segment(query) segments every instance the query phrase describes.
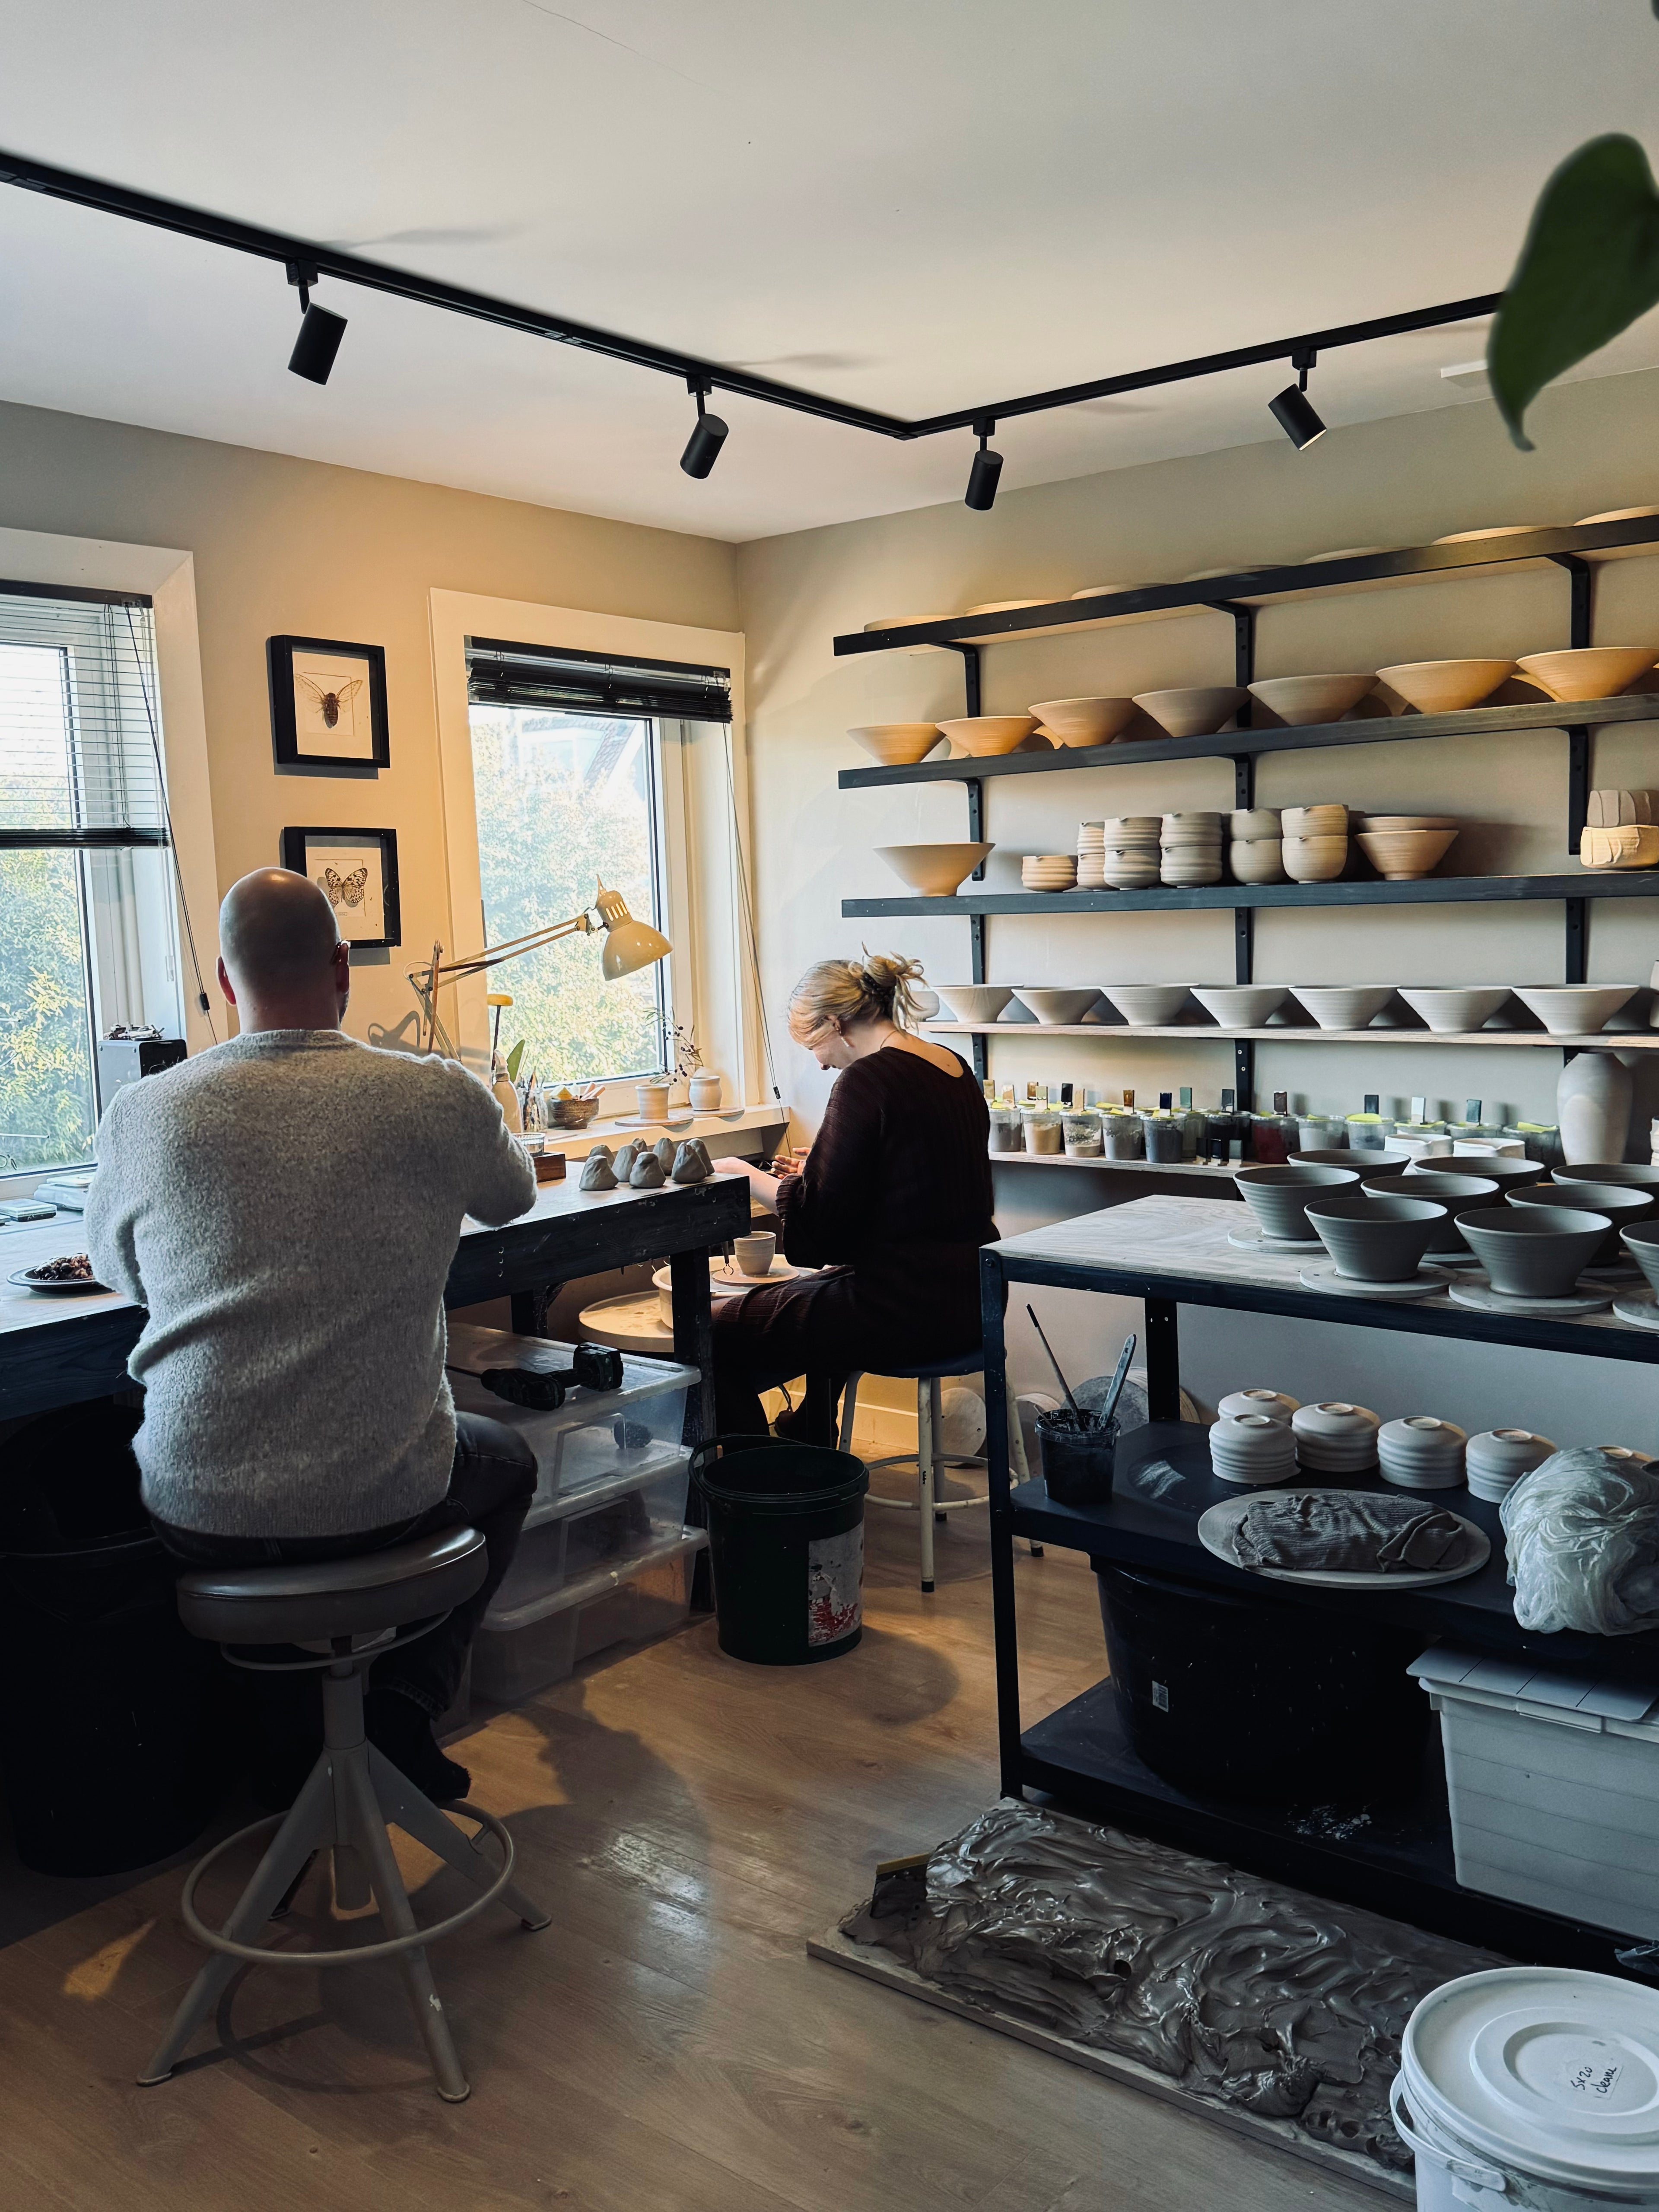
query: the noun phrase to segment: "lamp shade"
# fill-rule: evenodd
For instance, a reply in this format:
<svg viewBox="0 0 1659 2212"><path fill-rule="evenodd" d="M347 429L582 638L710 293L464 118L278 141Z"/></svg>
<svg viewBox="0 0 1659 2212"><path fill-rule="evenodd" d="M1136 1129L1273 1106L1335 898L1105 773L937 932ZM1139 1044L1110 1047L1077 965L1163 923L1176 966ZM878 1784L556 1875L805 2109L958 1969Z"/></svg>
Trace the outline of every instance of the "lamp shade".
<svg viewBox="0 0 1659 2212"><path fill-rule="evenodd" d="M652 926L629 917L608 927L602 955L602 973L605 981L614 981L641 969L665 957L672 949L669 940Z"/></svg>

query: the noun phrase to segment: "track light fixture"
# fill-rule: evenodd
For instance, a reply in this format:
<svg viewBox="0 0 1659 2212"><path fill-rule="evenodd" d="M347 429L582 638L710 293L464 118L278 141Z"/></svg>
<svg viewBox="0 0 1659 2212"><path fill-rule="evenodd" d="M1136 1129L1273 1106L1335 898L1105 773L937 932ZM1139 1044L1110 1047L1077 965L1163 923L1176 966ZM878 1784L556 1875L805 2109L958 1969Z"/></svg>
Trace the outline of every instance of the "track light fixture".
<svg viewBox="0 0 1659 2212"><path fill-rule="evenodd" d="M1303 451L1326 434L1327 427L1306 396L1309 372L1316 362L1316 352L1312 348L1303 348L1291 354L1292 367L1298 372L1298 383L1282 391L1270 401L1270 410L1296 449Z"/></svg>
<svg viewBox="0 0 1659 2212"><path fill-rule="evenodd" d="M972 426L979 439L979 448L973 458L964 503L970 510L988 512L994 507L1004 458L988 447L988 440L996 427L994 418L981 416Z"/></svg>
<svg viewBox="0 0 1659 2212"><path fill-rule="evenodd" d="M347 325L347 319L310 302L310 290L319 280L316 266L295 261L286 264L288 281L299 290L301 310L301 327L287 366L291 373L320 386L327 382Z"/></svg>
<svg viewBox="0 0 1659 2212"><path fill-rule="evenodd" d="M688 377L688 388L695 397L698 417L681 457L680 466L688 476L699 479L708 477L729 432L726 422L705 411L705 400L709 386L701 379Z"/></svg>

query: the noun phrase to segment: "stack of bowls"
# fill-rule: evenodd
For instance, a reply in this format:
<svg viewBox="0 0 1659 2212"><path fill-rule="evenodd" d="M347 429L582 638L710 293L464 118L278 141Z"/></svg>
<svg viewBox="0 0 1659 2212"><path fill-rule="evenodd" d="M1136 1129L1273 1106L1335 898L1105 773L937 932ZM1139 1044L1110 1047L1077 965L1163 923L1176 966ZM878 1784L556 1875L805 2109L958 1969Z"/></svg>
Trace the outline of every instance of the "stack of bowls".
<svg viewBox="0 0 1659 2212"><path fill-rule="evenodd" d="M1455 1425L1434 1416L1414 1415L1389 1422L1380 1431L1376 1445L1382 1479L1399 1488L1420 1491L1443 1490L1462 1486L1466 1433Z"/></svg>
<svg viewBox="0 0 1659 2212"><path fill-rule="evenodd" d="M1448 1217L1431 1237L1427 1255L1431 1257L1455 1256L1467 1260L1470 1250L1457 1225L1460 1213L1489 1208L1499 1203L1498 1185L1491 1177L1428 1170L1414 1164L1411 1173L1364 1171L1363 1188L1378 1196L1421 1197L1443 1205ZM1366 1158L1363 1152L1354 1156L1360 1161Z"/></svg>
<svg viewBox="0 0 1659 2212"><path fill-rule="evenodd" d="M1465 1452L1466 1478L1472 1494L1488 1502L1501 1504L1516 1482L1559 1449L1553 1441L1521 1428L1507 1428L1481 1432L1468 1438Z"/></svg>
<svg viewBox="0 0 1659 2212"><path fill-rule="evenodd" d="M1285 879L1280 817L1277 810L1262 808L1234 811L1230 817L1231 841L1228 858L1234 879L1243 884L1278 883Z"/></svg>
<svg viewBox="0 0 1659 2212"><path fill-rule="evenodd" d="M1189 811L1164 814L1161 823L1161 879L1165 884L1184 886L1218 884L1222 878L1222 815L1217 811Z"/></svg>
<svg viewBox="0 0 1659 2212"><path fill-rule="evenodd" d="M1574 1294L1581 1271L1592 1262L1613 1224L1607 1214L1562 1206L1506 1206L1472 1212L1461 1217L1460 1229L1485 1269L1492 1290L1503 1295L1532 1300L1566 1299Z"/></svg>
<svg viewBox="0 0 1659 2212"><path fill-rule="evenodd" d="M1300 1403L1286 1394L1260 1386L1252 1386L1231 1394L1221 1401L1218 1409L1218 1415L1236 1418L1252 1413L1264 1414L1282 1419L1287 1425Z"/></svg>
<svg viewBox="0 0 1659 2212"><path fill-rule="evenodd" d="M1235 1417L1223 1414L1208 1431L1212 1472L1221 1480L1242 1486L1262 1486L1287 1480L1297 1473L1297 1449L1289 1421L1272 1414L1254 1413Z"/></svg>
<svg viewBox="0 0 1659 2212"><path fill-rule="evenodd" d="M1310 1243L1316 1242L1316 1231L1309 1221L1305 1209L1309 1200L1360 1187L1358 1168L1285 1164L1243 1167L1235 1170L1235 1183L1265 1238L1277 1242Z"/></svg>
<svg viewBox="0 0 1659 2212"><path fill-rule="evenodd" d="M1441 1232L1449 1210L1438 1203L1395 1196L1381 1197L1340 1191L1329 1195L1320 1194L1306 1204L1306 1218L1332 1256L1339 1276L1357 1282L1397 1284L1414 1279L1431 1242Z"/></svg>
<svg viewBox="0 0 1659 2212"><path fill-rule="evenodd" d="M1508 1196L1508 1203L1513 1206L1575 1207L1608 1216L1613 1225L1587 1265L1599 1269L1630 1266L1620 1233L1639 1222L1650 1220L1659 1209L1659 1195L1653 1189L1619 1183L1541 1182L1513 1190Z"/></svg>
<svg viewBox="0 0 1659 2212"><path fill-rule="evenodd" d="M1326 882L1341 876L1347 857L1348 829L1347 809L1340 804L1322 804L1305 807L1283 810L1281 816L1282 857L1285 872L1292 881Z"/></svg>
<svg viewBox="0 0 1659 2212"><path fill-rule="evenodd" d="M1298 1464L1304 1473L1343 1474L1367 1471L1376 1464L1380 1416L1369 1409L1345 1401L1323 1401L1299 1407L1292 1416L1291 1425Z"/></svg>
<svg viewBox="0 0 1659 2212"><path fill-rule="evenodd" d="M1077 888L1083 890L1100 890L1106 886L1104 866L1104 822L1081 822L1079 826L1077 849Z"/></svg>
<svg viewBox="0 0 1659 2212"><path fill-rule="evenodd" d="M1022 858L1022 885L1027 890L1054 892L1070 890L1077 886L1078 860L1072 854L1028 854Z"/></svg>
<svg viewBox="0 0 1659 2212"><path fill-rule="evenodd" d="M1105 884L1114 888L1129 890L1152 887L1159 882L1163 817L1158 815L1107 817L1103 821L1102 872Z"/></svg>

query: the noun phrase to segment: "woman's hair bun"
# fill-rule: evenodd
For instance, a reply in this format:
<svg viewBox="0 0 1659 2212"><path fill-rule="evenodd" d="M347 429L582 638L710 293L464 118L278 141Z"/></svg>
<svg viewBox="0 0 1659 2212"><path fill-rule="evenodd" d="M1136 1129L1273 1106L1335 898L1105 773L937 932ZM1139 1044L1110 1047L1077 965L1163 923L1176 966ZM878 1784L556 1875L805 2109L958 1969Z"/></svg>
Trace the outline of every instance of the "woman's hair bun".
<svg viewBox="0 0 1659 2212"><path fill-rule="evenodd" d="M866 951L859 960L822 962L808 970L795 988L789 1002L792 1030L810 1036L832 1021L843 1026L872 1019L888 1018L904 1029L915 1027L920 1011L912 986L924 980L921 963L905 957Z"/></svg>

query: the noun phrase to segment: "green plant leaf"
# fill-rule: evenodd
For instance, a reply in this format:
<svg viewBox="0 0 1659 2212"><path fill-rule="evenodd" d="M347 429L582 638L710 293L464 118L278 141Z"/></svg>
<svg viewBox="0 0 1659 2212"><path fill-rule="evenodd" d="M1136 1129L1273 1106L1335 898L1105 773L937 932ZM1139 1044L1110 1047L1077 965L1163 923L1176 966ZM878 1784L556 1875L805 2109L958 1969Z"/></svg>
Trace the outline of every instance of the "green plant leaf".
<svg viewBox="0 0 1659 2212"><path fill-rule="evenodd" d="M1492 391L1517 447L1533 450L1522 428L1526 409L1542 389L1571 366L1602 348L1659 301L1659 196L1644 149L1628 135L1611 134L1589 142L1559 166L1545 185L1490 337L1487 357Z"/></svg>
<svg viewBox="0 0 1659 2212"><path fill-rule="evenodd" d="M526 1040L520 1039L511 1048L507 1057L506 1065L508 1080L516 1083L526 1048Z"/></svg>

